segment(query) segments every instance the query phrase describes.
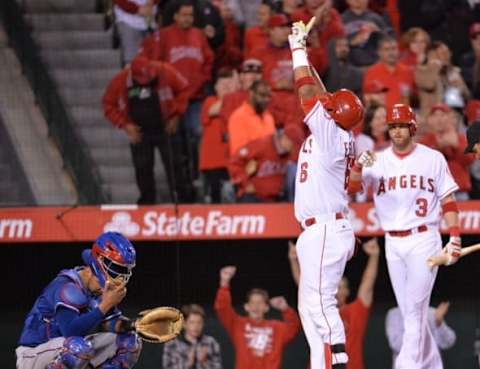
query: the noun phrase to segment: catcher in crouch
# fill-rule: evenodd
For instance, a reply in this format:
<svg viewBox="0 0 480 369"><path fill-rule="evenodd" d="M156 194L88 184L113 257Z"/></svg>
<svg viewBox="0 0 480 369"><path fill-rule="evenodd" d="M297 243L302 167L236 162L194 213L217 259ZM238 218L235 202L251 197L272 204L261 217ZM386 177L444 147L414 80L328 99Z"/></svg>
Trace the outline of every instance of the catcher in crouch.
<svg viewBox="0 0 480 369"><path fill-rule="evenodd" d="M86 266L63 270L49 283L35 302L26 319L16 352L17 360L17 369L81 369L85 368L122 369L132 368L138 360L142 347L141 340L134 330L134 325L131 320L123 316L117 306L126 296L126 286L135 266L136 252L129 240L119 233L107 232L98 237L91 249L87 249L82 252L82 258Z"/></svg>

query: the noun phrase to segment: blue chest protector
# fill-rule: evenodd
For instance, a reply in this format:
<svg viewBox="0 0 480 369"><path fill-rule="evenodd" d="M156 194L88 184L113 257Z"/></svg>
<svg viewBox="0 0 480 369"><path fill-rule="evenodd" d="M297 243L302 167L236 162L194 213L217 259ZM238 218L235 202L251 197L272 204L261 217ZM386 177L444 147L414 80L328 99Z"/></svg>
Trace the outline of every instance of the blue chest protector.
<svg viewBox="0 0 480 369"><path fill-rule="evenodd" d="M19 341L19 345L33 347L48 341L53 338L62 336L59 324L55 317L60 308L64 308L69 309L80 315L88 313L95 309L100 302L100 297L92 295L83 285L78 274L79 268L75 268L61 271L57 276L43 291L34 304L25 321L23 330ZM116 308L110 311L103 319L107 320L118 318L122 313Z"/></svg>

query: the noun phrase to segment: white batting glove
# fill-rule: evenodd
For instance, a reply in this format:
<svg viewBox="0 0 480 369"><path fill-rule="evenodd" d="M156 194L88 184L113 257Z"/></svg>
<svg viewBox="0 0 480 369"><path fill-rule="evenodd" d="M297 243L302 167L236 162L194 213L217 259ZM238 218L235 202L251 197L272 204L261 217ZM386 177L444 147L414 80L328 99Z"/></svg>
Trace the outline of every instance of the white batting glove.
<svg viewBox="0 0 480 369"><path fill-rule="evenodd" d="M291 51L298 49L306 50L306 45L308 34L312 28L315 22L315 17L312 17L306 26L303 21L294 22L291 29L291 33L288 37L288 39Z"/></svg>
<svg viewBox="0 0 480 369"><path fill-rule="evenodd" d="M362 152L358 158L357 161L358 165L362 167L371 167L374 163L376 158L375 157L375 153L371 151L367 150L363 152Z"/></svg>
<svg viewBox="0 0 480 369"><path fill-rule="evenodd" d="M445 265L449 266L455 263L459 260L461 253L461 238L459 237L451 236L447 245L443 248L443 252L447 254L448 258L447 257L447 262Z"/></svg>

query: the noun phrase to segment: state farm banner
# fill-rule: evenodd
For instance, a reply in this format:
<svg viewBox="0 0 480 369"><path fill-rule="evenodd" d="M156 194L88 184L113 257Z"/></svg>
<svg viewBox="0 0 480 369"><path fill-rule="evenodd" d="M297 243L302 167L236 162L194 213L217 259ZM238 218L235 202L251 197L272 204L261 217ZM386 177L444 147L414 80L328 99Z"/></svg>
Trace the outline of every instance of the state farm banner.
<svg viewBox="0 0 480 369"><path fill-rule="evenodd" d="M278 204L190 205L181 205L177 208L172 205L144 206L128 205L115 205L71 207L0 208L0 243L23 242L52 242L91 241L104 231L119 231L133 240L154 240L158 241L189 240L254 239L283 238L296 238L302 230L294 218L292 204ZM383 234L374 209L371 204L352 204L349 216L357 236L370 236ZM480 200L459 203L462 232L466 234L480 234Z"/></svg>

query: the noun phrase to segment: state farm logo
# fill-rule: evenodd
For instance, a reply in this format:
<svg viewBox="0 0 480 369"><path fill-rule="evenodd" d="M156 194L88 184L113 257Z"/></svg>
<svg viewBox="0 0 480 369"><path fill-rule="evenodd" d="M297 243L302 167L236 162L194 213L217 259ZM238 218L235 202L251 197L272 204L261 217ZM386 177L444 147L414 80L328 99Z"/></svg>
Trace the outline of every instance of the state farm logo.
<svg viewBox="0 0 480 369"><path fill-rule="evenodd" d="M170 215L164 211L148 211L143 216L143 224L138 224L133 221L130 213L123 211L114 213L111 221L104 226L104 231L116 231L130 237L139 236L147 237L168 236L190 236L194 237L211 236L216 236L225 237L238 235L242 236L259 235L264 234L266 226L266 217L263 215L228 215L219 210L210 210L206 214L194 215L188 211L185 212L178 217Z"/></svg>
<svg viewBox="0 0 480 369"><path fill-rule="evenodd" d="M114 232L119 232L128 237L132 237L138 235L140 231L140 227L138 224L131 220L131 215L127 212L117 212L112 216L112 220L104 226L104 231L107 232L109 231Z"/></svg>
<svg viewBox="0 0 480 369"><path fill-rule="evenodd" d="M32 219L0 219L0 239L26 239L31 238L33 226Z"/></svg>

